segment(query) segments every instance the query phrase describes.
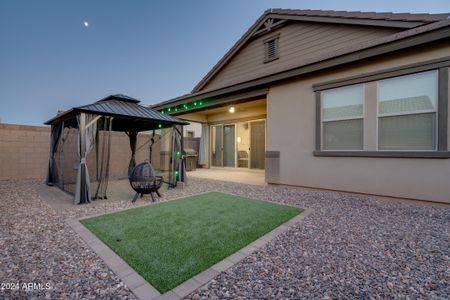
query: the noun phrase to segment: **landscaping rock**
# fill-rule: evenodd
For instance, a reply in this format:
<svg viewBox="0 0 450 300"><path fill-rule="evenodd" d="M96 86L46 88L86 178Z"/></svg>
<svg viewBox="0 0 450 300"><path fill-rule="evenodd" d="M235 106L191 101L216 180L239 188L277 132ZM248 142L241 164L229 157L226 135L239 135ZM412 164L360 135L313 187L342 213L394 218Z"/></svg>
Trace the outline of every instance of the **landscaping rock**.
<svg viewBox="0 0 450 300"><path fill-rule="evenodd" d="M313 209L313 213L306 218L302 224L294 226L202 287L185 298L194 299L249 299L272 298L280 299L391 298L417 298L450 299L450 209L382 200L372 197L344 193L280 186L257 186L193 178L189 178L189 183L182 189L164 190L162 201L209 191L219 191ZM54 208L37 191L49 188L36 181L0 181L0 202L2 206L0 221L0 282L14 282L50 285L50 289L24 289L0 291L0 299L136 299L131 292L103 262L65 222L69 218L77 218L147 204L148 197L140 198L134 205L129 201L99 200L92 204Z"/></svg>

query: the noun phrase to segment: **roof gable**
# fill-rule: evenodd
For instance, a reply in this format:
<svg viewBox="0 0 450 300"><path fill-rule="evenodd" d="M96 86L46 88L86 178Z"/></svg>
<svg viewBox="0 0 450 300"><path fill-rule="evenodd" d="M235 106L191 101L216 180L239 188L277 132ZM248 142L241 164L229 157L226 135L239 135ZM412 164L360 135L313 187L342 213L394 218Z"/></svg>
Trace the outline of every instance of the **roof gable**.
<svg viewBox="0 0 450 300"><path fill-rule="evenodd" d="M271 9L265 12L247 31L236 43L193 89L191 93L196 93L206 89L209 90L207 86L213 79L240 51L247 44L260 36L268 34L276 30L290 22L298 22L338 24L349 24L353 25L377 27L391 29L393 33L446 19L450 16L450 14L425 14L393 13L357 12L335 11L307 10Z"/></svg>

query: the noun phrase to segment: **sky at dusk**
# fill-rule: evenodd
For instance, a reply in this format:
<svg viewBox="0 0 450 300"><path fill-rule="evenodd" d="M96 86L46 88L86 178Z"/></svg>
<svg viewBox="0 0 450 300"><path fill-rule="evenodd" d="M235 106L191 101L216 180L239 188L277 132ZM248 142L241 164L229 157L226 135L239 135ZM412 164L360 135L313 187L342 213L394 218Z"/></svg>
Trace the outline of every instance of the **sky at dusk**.
<svg viewBox="0 0 450 300"><path fill-rule="evenodd" d="M143 104L150 104L169 99L190 92L193 87L256 20L268 8L287 8L438 13L450 11L450 0L407 1L383 0L374 1L350 0L331 1L259 0L236 0L218 1L196 0L163 1L87 0L68 1L54 0L27 1L17 0L0 0L0 122L7 123L40 125L59 110L90 103L111 94L122 93L141 100Z"/></svg>

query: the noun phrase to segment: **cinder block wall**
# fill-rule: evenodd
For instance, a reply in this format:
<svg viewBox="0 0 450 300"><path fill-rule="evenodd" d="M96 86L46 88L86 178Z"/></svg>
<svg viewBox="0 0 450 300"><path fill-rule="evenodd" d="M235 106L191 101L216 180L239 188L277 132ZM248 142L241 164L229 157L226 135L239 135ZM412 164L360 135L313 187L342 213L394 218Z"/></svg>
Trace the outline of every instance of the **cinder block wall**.
<svg viewBox="0 0 450 300"><path fill-rule="evenodd" d="M50 140L50 128L46 127L6 124L0 124L0 180L35 179L45 180L48 163ZM113 132L111 142L110 178L126 178L129 161L131 154L128 137L125 133ZM137 163L141 162L149 158L149 144L144 144L151 138L146 134L138 134L136 159ZM73 144L73 153L65 152L65 176L68 177L77 175L74 169L75 162L74 160L76 153L76 139L69 139L67 142ZM155 168L159 168L160 164L160 143L155 143L153 147L152 158L152 162ZM91 167L95 165L95 153L88 155L88 163L92 172L96 171Z"/></svg>
<svg viewBox="0 0 450 300"><path fill-rule="evenodd" d="M50 129L45 127L5 124L0 124L0 180L15 179L28 179L45 178L47 168L49 151L50 135Z"/></svg>

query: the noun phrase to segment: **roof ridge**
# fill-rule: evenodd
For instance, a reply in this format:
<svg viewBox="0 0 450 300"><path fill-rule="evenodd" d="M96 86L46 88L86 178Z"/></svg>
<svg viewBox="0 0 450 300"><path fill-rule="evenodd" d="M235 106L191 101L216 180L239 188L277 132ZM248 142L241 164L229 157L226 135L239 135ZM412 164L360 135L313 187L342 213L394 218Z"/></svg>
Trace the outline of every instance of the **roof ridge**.
<svg viewBox="0 0 450 300"><path fill-rule="evenodd" d="M116 100L125 102L140 103L141 101L137 99L124 94L111 94L97 101L98 102L113 100Z"/></svg>
<svg viewBox="0 0 450 300"><path fill-rule="evenodd" d="M430 22L435 21L442 20L450 16L450 12L444 13L430 13L392 12L363 11L329 10L294 9L276 8L271 8L265 12L276 13L280 13L300 15L315 15L322 16L327 15L331 17L341 17L356 18L360 19L366 17L372 19L382 19L412 21L419 21Z"/></svg>

